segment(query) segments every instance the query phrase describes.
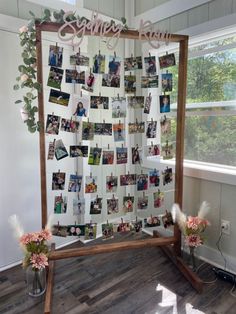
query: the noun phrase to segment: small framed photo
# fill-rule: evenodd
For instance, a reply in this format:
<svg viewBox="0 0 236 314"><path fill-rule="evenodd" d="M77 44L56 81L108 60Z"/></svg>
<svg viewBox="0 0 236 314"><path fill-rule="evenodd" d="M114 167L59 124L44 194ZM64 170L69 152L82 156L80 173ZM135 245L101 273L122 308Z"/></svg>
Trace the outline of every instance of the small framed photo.
<svg viewBox="0 0 236 314"><path fill-rule="evenodd" d="M58 67L58 68L62 67L63 57L63 47L56 46L52 45L50 45L49 50L49 56L48 65L51 66Z"/></svg>
<svg viewBox="0 0 236 314"><path fill-rule="evenodd" d="M169 54L167 54L159 57L159 61L160 67L161 69L166 68L173 66L177 65L176 64L175 58L175 54L173 53Z"/></svg>
<svg viewBox="0 0 236 314"><path fill-rule="evenodd" d="M172 183L173 179L173 175L172 168L168 168L168 167L162 172L163 184L164 186L168 184Z"/></svg>
<svg viewBox="0 0 236 314"><path fill-rule="evenodd" d="M99 165L100 163L102 151L102 148L96 147L90 147L90 150L88 162L89 165Z"/></svg>
<svg viewBox="0 0 236 314"><path fill-rule="evenodd" d="M175 153L174 149L174 145L170 143L167 140L166 142L163 146L162 144L161 154L164 160L170 159L174 158Z"/></svg>
<svg viewBox="0 0 236 314"><path fill-rule="evenodd" d="M105 165L110 165L114 163L114 151L112 150L103 150L102 159L102 164Z"/></svg>
<svg viewBox="0 0 236 314"><path fill-rule="evenodd" d="M86 176L85 181L85 193L96 193L97 191L97 176Z"/></svg>
<svg viewBox="0 0 236 314"><path fill-rule="evenodd" d="M54 214L61 214L66 213L67 209L67 198L66 196L58 195L59 196L55 196L54 203Z"/></svg>
<svg viewBox="0 0 236 314"><path fill-rule="evenodd" d="M137 176L137 189L138 191L142 191L147 190L148 186L148 175L146 174L140 174L138 175Z"/></svg>
<svg viewBox="0 0 236 314"><path fill-rule="evenodd" d="M125 124L121 123L117 123L119 124L113 124L113 128L114 140L115 142L124 141L125 141Z"/></svg>
<svg viewBox="0 0 236 314"><path fill-rule="evenodd" d="M95 198L92 200L91 199L90 206L90 215L96 215L101 214L102 206L102 198L97 197Z"/></svg>
<svg viewBox="0 0 236 314"><path fill-rule="evenodd" d="M116 176L110 175L112 176L106 176L106 192L109 193L115 193L117 191L118 181L118 177Z"/></svg>
<svg viewBox="0 0 236 314"><path fill-rule="evenodd" d="M59 68L53 67L51 67L49 71L48 82L47 81L47 86L54 88L59 89L61 88L61 84L63 76L63 74L64 70Z"/></svg>
<svg viewBox="0 0 236 314"><path fill-rule="evenodd" d="M129 107L133 109L137 109L144 108L144 96L129 96L127 97L128 105Z"/></svg>
<svg viewBox="0 0 236 314"><path fill-rule="evenodd" d="M63 118L61 120L61 129L60 127L61 131L62 131L68 132L75 133L79 131L79 124L80 126L79 122L75 121L71 119L67 119Z"/></svg>
<svg viewBox="0 0 236 314"><path fill-rule="evenodd" d="M150 170L149 173L149 188L155 188L159 186L160 182L160 174L159 170L153 169L155 170Z"/></svg>
<svg viewBox="0 0 236 314"><path fill-rule="evenodd" d="M153 193L154 203L154 208L159 208L163 206L164 204L164 193L159 190L158 191L158 192Z"/></svg>
<svg viewBox="0 0 236 314"><path fill-rule="evenodd" d="M136 174L130 174L126 175L120 175L120 186L123 186L136 185Z"/></svg>
<svg viewBox="0 0 236 314"><path fill-rule="evenodd" d="M65 181L66 173L62 172L57 172L52 174L52 190L64 190L65 186Z"/></svg>
<svg viewBox="0 0 236 314"><path fill-rule="evenodd" d="M70 56L70 65L74 65L81 66L89 67L89 57L85 55L83 55L78 52L78 53L75 54Z"/></svg>
<svg viewBox="0 0 236 314"><path fill-rule="evenodd" d="M104 109L108 110L109 108L109 97L103 96L90 96L90 108L93 109Z"/></svg>
<svg viewBox="0 0 236 314"><path fill-rule="evenodd" d="M144 57L144 59L145 71L147 76L151 76L156 75L157 70L156 69L156 57L154 56L150 56L148 57Z"/></svg>
<svg viewBox="0 0 236 314"><path fill-rule="evenodd" d="M117 164L126 164L128 159L128 152L127 147L116 147L116 154Z"/></svg>
<svg viewBox="0 0 236 314"><path fill-rule="evenodd" d="M107 213L108 215L113 214L119 213L118 198L113 197L108 199L107 200Z"/></svg>
<svg viewBox="0 0 236 314"><path fill-rule="evenodd" d="M158 144L153 144L155 145L151 145L145 146L145 156L148 157L156 157L160 155L160 145Z"/></svg>
<svg viewBox="0 0 236 314"><path fill-rule="evenodd" d="M50 92L49 98L49 102L64 106L68 106L70 98L70 94L62 92L57 90L51 89Z"/></svg>
<svg viewBox="0 0 236 314"><path fill-rule="evenodd" d="M90 140L90 141L94 139L94 124L93 122L89 122L83 121L82 124L82 140Z"/></svg>
<svg viewBox="0 0 236 314"><path fill-rule="evenodd" d="M147 138L156 138L157 132L157 121L153 121L153 120L151 121L147 121L147 127L146 134Z"/></svg>
<svg viewBox="0 0 236 314"><path fill-rule="evenodd" d="M141 164L142 162L142 148L138 146L134 146L136 147L132 147L132 164Z"/></svg>
<svg viewBox="0 0 236 314"><path fill-rule="evenodd" d="M52 141L54 142L49 142L48 153L47 161L48 160L52 160L54 159L55 151L55 141L57 140Z"/></svg>
<svg viewBox="0 0 236 314"><path fill-rule="evenodd" d="M162 116L160 121L161 131L161 135L167 135L171 134L171 119L166 117L165 115L163 116Z"/></svg>
<svg viewBox="0 0 236 314"><path fill-rule="evenodd" d="M94 127L94 131L95 135L112 136L112 125L111 123L107 123L103 122L105 123L95 123Z"/></svg>
<svg viewBox="0 0 236 314"><path fill-rule="evenodd" d="M102 79L102 85L103 87L107 87L120 88L120 75L110 74L103 74Z"/></svg>
<svg viewBox="0 0 236 314"><path fill-rule="evenodd" d="M120 75L121 63L121 58L116 56L109 56L109 62L108 67L109 71L108 73L112 75L114 74L115 75Z"/></svg>
<svg viewBox="0 0 236 314"><path fill-rule="evenodd" d="M172 91L173 81L173 77L172 73L162 73L161 77L162 81L162 91L165 92L170 92Z"/></svg>
<svg viewBox="0 0 236 314"><path fill-rule="evenodd" d="M166 113L170 112L170 96L168 95L160 95L160 113Z"/></svg>
<svg viewBox="0 0 236 314"><path fill-rule="evenodd" d="M113 230L113 224L111 223L105 223L107 224L102 224L102 239L105 240L110 239L114 237Z"/></svg>
<svg viewBox="0 0 236 314"><path fill-rule="evenodd" d="M111 101L112 109L112 118L125 118L126 116L126 111L127 107L126 102L126 98L124 97L112 97L112 103Z"/></svg>
<svg viewBox="0 0 236 314"><path fill-rule="evenodd" d="M152 101L152 97L150 92L149 95L145 98L144 111L145 114L149 114L150 112L151 105Z"/></svg>
<svg viewBox="0 0 236 314"><path fill-rule="evenodd" d="M93 73L100 74L106 73L105 72L105 55L101 55L100 53L98 54L96 54L93 58Z"/></svg>
<svg viewBox="0 0 236 314"><path fill-rule="evenodd" d="M85 199L83 198L78 198L78 197L73 199L73 213L74 217L76 215L80 216L85 214Z"/></svg>
<svg viewBox="0 0 236 314"><path fill-rule="evenodd" d="M97 239L96 238L97 228L97 224L93 223L95 224L89 223L91 224L86 224L85 227L85 240Z"/></svg>
<svg viewBox="0 0 236 314"><path fill-rule="evenodd" d="M130 123L128 124L128 128L129 134L145 133L143 132L145 132L145 122L136 122L134 123Z"/></svg>
<svg viewBox="0 0 236 314"><path fill-rule="evenodd" d="M81 96L83 97L78 96L74 97L74 101L76 102L75 110L76 111L72 114L78 117L88 117L88 108L89 110L90 97L86 95Z"/></svg>
<svg viewBox="0 0 236 314"><path fill-rule="evenodd" d="M89 72L86 72L85 75L85 84L81 87L82 89L91 93L92 93L94 89L95 81L96 79L94 74Z"/></svg>
<svg viewBox="0 0 236 314"><path fill-rule="evenodd" d="M130 94L130 93L133 94L136 92L136 76L134 75L125 75L124 78L125 93Z"/></svg>
<svg viewBox="0 0 236 314"><path fill-rule="evenodd" d="M84 84L85 84L85 71L78 72L76 69L66 69L66 70L65 74L66 72L65 82L67 83Z"/></svg>
<svg viewBox="0 0 236 314"><path fill-rule="evenodd" d="M68 188L68 192L80 192L81 190L82 178L84 177L77 175L75 175L71 174L70 176Z"/></svg>
<svg viewBox="0 0 236 314"><path fill-rule="evenodd" d="M124 196L123 199L123 210L125 213L129 212L133 212L134 208L134 196Z"/></svg>
<svg viewBox="0 0 236 314"><path fill-rule="evenodd" d="M142 58L140 55L139 57L135 57L125 58L124 61L124 70L126 71L130 71L142 69Z"/></svg>
<svg viewBox="0 0 236 314"><path fill-rule="evenodd" d="M88 146L82 145L72 145L74 146L70 146L70 157L74 158L77 157L88 157Z"/></svg>
<svg viewBox="0 0 236 314"><path fill-rule="evenodd" d="M144 195L140 197L138 197L137 208L139 210L144 210L148 209L148 197Z"/></svg>
<svg viewBox="0 0 236 314"><path fill-rule="evenodd" d="M158 75L154 75L156 76L141 76L141 88L158 88Z"/></svg>
<svg viewBox="0 0 236 314"><path fill-rule="evenodd" d="M46 125L46 129L45 132L52 135L57 135L59 134L59 130L60 120L61 118L59 116L51 115L53 114L48 114L47 117Z"/></svg>
<svg viewBox="0 0 236 314"><path fill-rule="evenodd" d="M144 227L147 228L152 227L156 227L161 225L161 222L158 216L151 216L144 219Z"/></svg>
<svg viewBox="0 0 236 314"><path fill-rule="evenodd" d="M56 140L55 145L55 156L57 160L60 160L66 157L68 157L68 153L66 147L64 145L62 140L60 139L58 140Z"/></svg>

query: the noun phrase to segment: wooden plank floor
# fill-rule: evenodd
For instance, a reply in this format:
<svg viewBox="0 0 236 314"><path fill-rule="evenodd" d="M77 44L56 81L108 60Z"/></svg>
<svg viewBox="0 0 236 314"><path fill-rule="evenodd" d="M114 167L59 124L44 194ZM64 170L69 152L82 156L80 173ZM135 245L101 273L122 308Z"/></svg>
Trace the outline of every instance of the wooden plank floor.
<svg viewBox="0 0 236 314"><path fill-rule="evenodd" d="M197 294L162 252L160 248L156 247L91 256L56 261L55 281L52 313L59 314L130 314L197 314L205 313L214 314L236 314L236 299L229 294L232 285L218 280L214 284L206 285L202 295ZM0 314L26 313L39 314L43 313L44 298L34 299L26 295L24 272L19 266L0 273ZM208 281L214 279L210 266L206 265L200 272L200 277ZM129 234L120 236L121 240L147 236L137 234L133 236ZM79 243L69 247L81 246L83 244Z"/></svg>

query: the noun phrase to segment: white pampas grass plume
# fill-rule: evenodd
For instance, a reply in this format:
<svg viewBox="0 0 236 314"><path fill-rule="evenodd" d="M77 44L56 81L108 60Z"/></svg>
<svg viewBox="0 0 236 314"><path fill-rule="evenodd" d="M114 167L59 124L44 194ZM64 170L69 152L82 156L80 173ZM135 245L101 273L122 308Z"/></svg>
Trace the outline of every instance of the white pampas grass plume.
<svg viewBox="0 0 236 314"><path fill-rule="evenodd" d="M210 209L210 208L209 204L205 201L203 201L201 205L198 213L198 217L202 219L206 218L205 217L208 213Z"/></svg>
<svg viewBox="0 0 236 314"><path fill-rule="evenodd" d="M185 214L181 211L179 206L178 204L174 204L172 207L172 216L175 223L176 221L178 225L182 232L186 231L185 230L186 220L187 219Z"/></svg>
<svg viewBox="0 0 236 314"><path fill-rule="evenodd" d="M47 230L51 231L52 230L53 222L53 217L55 216L51 213L48 218L47 223L45 227L45 230Z"/></svg>
<svg viewBox="0 0 236 314"><path fill-rule="evenodd" d="M11 225L12 229L13 227L15 237L18 239L24 234L24 231L22 226L20 222L18 217L15 215L11 215L13 216L10 216L8 220L10 225Z"/></svg>

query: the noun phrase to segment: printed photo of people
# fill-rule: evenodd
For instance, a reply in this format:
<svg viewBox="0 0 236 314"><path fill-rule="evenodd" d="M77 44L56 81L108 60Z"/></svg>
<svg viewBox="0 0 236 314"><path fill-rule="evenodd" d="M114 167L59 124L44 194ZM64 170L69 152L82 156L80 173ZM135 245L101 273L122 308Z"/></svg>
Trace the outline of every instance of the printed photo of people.
<svg viewBox="0 0 236 314"><path fill-rule="evenodd" d="M145 156L148 157L155 157L160 155L160 145L158 144L154 144L146 146L145 147Z"/></svg>
<svg viewBox="0 0 236 314"><path fill-rule="evenodd" d="M89 57L81 54L79 52L75 54L70 56L70 65L74 65L81 66L89 67Z"/></svg>
<svg viewBox="0 0 236 314"><path fill-rule="evenodd" d="M128 128L129 134L144 133L145 129L145 122L137 122L133 123L129 123L128 125Z"/></svg>
<svg viewBox="0 0 236 314"><path fill-rule="evenodd" d="M126 107L127 109L126 98L124 97L113 97L111 98L112 112L112 118L125 118L126 116Z"/></svg>
<svg viewBox="0 0 236 314"><path fill-rule="evenodd" d="M114 163L114 151L112 150L103 150L102 157L102 164L105 165L110 165Z"/></svg>
<svg viewBox="0 0 236 314"><path fill-rule="evenodd" d="M137 109L144 108L144 96L128 96L127 98L128 106L133 109Z"/></svg>
<svg viewBox="0 0 236 314"><path fill-rule="evenodd" d="M48 153L47 161L48 160L52 160L54 159L55 151L55 141L57 140L52 141L54 142L49 142Z"/></svg>
<svg viewBox="0 0 236 314"><path fill-rule="evenodd" d="M75 121L71 119L67 119L63 118L61 120L61 131L71 132L74 133L79 131L79 122Z"/></svg>
<svg viewBox="0 0 236 314"><path fill-rule="evenodd" d="M88 110L90 101L90 97L87 95L82 95L82 97L78 96L75 96L74 99L74 103L76 103L75 110L76 111L72 114L78 117L88 117Z"/></svg>
<svg viewBox="0 0 236 314"><path fill-rule="evenodd" d="M144 109L144 113L149 114L150 112L151 105L152 101L152 97L150 92L149 94L145 99Z"/></svg>
<svg viewBox="0 0 236 314"><path fill-rule="evenodd" d="M160 174L159 170L153 169L155 170L150 170L149 173L149 188L155 188L159 186L160 182Z"/></svg>
<svg viewBox="0 0 236 314"><path fill-rule="evenodd" d="M56 224L58 225L53 225L52 228L52 235L62 237L67 237L68 233L67 232L67 226Z"/></svg>
<svg viewBox="0 0 236 314"><path fill-rule="evenodd" d="M82 87L82 89L92 93L94 89L95 79L95 75L93 73L87 72L85 74L85 85L82 85L81 89Z"/></svg>
<svg viewBox="0 0 236 314"><path fill-rule="evenodd" d="M86 224L85 227L85 240L97 239L96 238L97 228L97 224L93 224L89 223L91 224Z"/></svg>
<svg viewBox="0 0 236 314"><path fill-rule="evenodd" d="M82 179L83 177L79 175L75 175L71 174L70 176L68 188L68 192L80 192L81 190Z"/></svg>
<svg viewBox="0 0 236 314"><path fill-rule="evenodd" d="M175 54L173 53L169 54L167 54L159 57L160 70L161 69L169 67L177 65L176 64L175 58Z"/></svg>
<svg viewBox="0 0 236 314"><path fill-rule="evenodd" d="M125 213L129 212L133 212L134 208L134 196L124 196L123 199L123 210Z"/></svg>
<svg viewBox="0 0 236 314"><path fill-rule="evenodd" d="M102 79L102 85L103 87L107 87L120 88L120 75L108 74L103 74Z"/></svg>
<svg viewBox="0 0 236 314"><path fill-rule="evenodd" d="M136 217L136 220L132 220L130 223L130 227L132 231L139 232L143 229L142 228L143 223L142 225L142 220L138 220Z"/></svg>
<svg viewBox="0 0 236 314"><path fill-rule="evenodd" d="M134 147L132 147L132 164L141 164L142 162L142 148L137 145Z"/></svg>
<svg viewBox="0 0 236 314"><path fill-rule="evenodd" d="M107 199L107 213L108 215L113 214L115 214L119 212L118 202L118 198L115 198L114 196L111 198Z"/></svg>
<svg viewBox="0 0 236 314"><path fill-rule="evenodd" d="M147 190L148 186L148 175L146 174L140 174L136 176L137 180L137 190L140 191Z"/></svg>
<svg viewBox="0 0 236 314"><path fill-rule="evenodd" d="M162 116L160 121L161 131L161 135L166 135L171 134L171 119L167 118L165 114L164 116Z"/></svg>
<svg viewBox="0 0 236 314"><path fill-rule="evenodd" d="M120 75L121 62L121 58L116 56L109 56L109 62L108 67L109 71L108 73L112 75L112 74L116 75Z"/></svg>
<svg viewBox="0 0 236 314"><path fill-rule="evenodd" d="M72 70L70 69L66 69L66 75L65 82L68 83L85 84L85 71L79 72L77 70L73 69Z"/></svg>
<svg viewBox="0 0 236 314"><path fill-rule="evenodd" d="M139 197L138 196L137 209L138 210L144 210L148 209L148 197L144 195Z"/></svg>
<svg viewBox="0 0 236 314"><path fill-rule="evenodd" d="M103 240L112 239L114 237L113 230L113 224L111 223L105 223L107 224L102 224L102 238Z"/></svg>
<svg viewBox="0 0 236 314"><path fill-rule="evenodd" d="M132 93L132 94L136 92L136 76L134 75L125 75L124 78L125 93Z"/></svg>
<svg viewBox="0 0 236 314"><path fill-rule="evenodd" d="M70 157L74 158L75 157L88 157L88 146L82 145L74 145L70 146Z"/></svg>
<svg viewBox="0 0 236 314"><path fill-rule="evenodd" d="M82 124L82 140L93 140L94 138L94 123L90 122L87 122L83 121Z"/></svg>
<svg viewBox="0 0 236 314"><path fill-rule="evenodd" d="M90 108L93 109L109 109L109 97L103 96L90 96Z"/></svg>
<svg viewBox="0 0 236 314"><path fill-rule="evenodd" d="M172 168L168 168L168 166L162 173L163 184L164 186L168 184L172 183L173 179L173 175Z"/></svg>
<svg viewBox="0 0 236 314"><path fill-rule="evenodd" d="M94 130L94 134L97 135L112 136L112 125L111 123L107 123L103 122L105 123L95 123Z"/></svg>
<svg viewBox="0 0 236 314"><path fill-rule="evenodd" d="M97 191L97 176L86 176L85 181L85 193L96 193Z"/></svg>
<svg viewBox="0 0 236 314"><path fill-rule="evenodd" d="M89 165L99 165L100 163L102 151L102 148L94 147L90 147L90 150L88 162Z"/></svg>
<svg viewBox="0 0 236 314"><path fill-rule="evenodd" d="M159 208L163 206L164 204L164 193L159 190L157 192L153 193L154 204L154 208Z"/></svg>
<svg viewBox="0 0 236 314"><path fill-rule="evenodd" d="M52 190L64 190L65 186L65 181L66 173L62 172L57 172L52 174Z"/></svg>
<svg viewBox="0 0 236 314"><path fill-rule="evenodd" d="M51 89L50 92L49 98L49 102L50 102L64 106L68 106L70 98L70 94L62 92L57 90Z"/></svg>
<svg viewBox="0 0 236 314"><path fill-rule="evenodd" d="M50 45L49 50L49 57L48 64L49 66L60 67L58 68L62 67L63 55L63 47L56 46L52 45Z"/></svg>
<svg viewBox="0 0 236 314"><path fill-rule="evenodd" d="M61 214L66 213L67 209L67 198L66 196L58 195L59 196L55 196L54 203L54 214Z"/></svg>
<svg viewBox="0 0 236 314"><path fill-rule="evenodd" d="M164 228L167 228L173 225L174 225L174 224L171 212L170 212L166 210L164 215L162 216L162 220Z"/></svg>
<svg viewBox="0 0 236 314"><path fill-rule="evenodd" d="M67 228L67 234L70 236L84 236L85 234L85 225L80 224L76 225L78 224L74 225L68 225Z"/></svg>
<svg viewBox="0 0 236 314"><path fill-rule="evenodd" d="M102 198L97 197L95 198L92 200L91 199L90 206L90 215L94 215L101 214L102 206Z"/></svg>
<svg viewBox="0 0 236 314"><path fill-rule="evenodd" d="M172 81L173 83L172 76L173 78L172 73L162 73L161 77L162 79L162 91L165 92L171 92L172 90L172 83L173 85Z"/></svg>
<svg viewBox="0 0 236 314"><path fill-rule="evenodd" d="M131 230L130 224L127 220L127 222L122 219L124 218L121 218L121 222L113 223L113 230L116 234L116 232L121 233L132 231Z"/></svg>
<svg viewBox="0 0 236 314"><path fill-rule="evenodd" d="M135 57L125 58L124 61L124 70L126 71L130 71L142 69L142 58L140 55L139 57Z"/></svg>
<svg viewBox="0 0 236 314"><path fill-rule="evenodd" d="M160 95L160 113L166 113L170 112L170 96L168 95Z"/></svg>
<svg viewBox="0 0 236 314"><path fill-rule="evenodd" d="M101 55L100 53L98 54L96 54L93 58L93 73L100 74L106 73L105 72L105 55Z"/></svg>
<svg viewBox="0 0 236 314"><path fill-rule="evenodd" d="M47 86L54 88L60 89L61 88L61 84L63 76L64 70L59 68L53 67L51 67L49 73L48 79Z"/></svg>
<svg viewBox="0 0 236 314"><path fill-rule="evenodd" d="M120 186L123 186L136 185L136 174L129 174L125 175L120 175Z"/></svg>
<svg viewBox="0 0 236 314"><path fill-rule="evenodd" d="M154 75L156 76L141 76L141 88L158 88L158 75Z"/></svg>
<svg viewBox="0 0 236 314"><path fill-rule="evenodd" d="M85 199L83 198L78 198L78 197L73 199L73 215L76 216L80 216L85 214Z"/></svg>
<svg viewBox="0 0 236 314"><path fill-rule="evenodd" d="M160 226L161 223L159 217L155 216L151 216L144 219L144 227L146 228Z"/></svg>
<svg viewBox="0 0 236 314"><path fill-rule="evenodd" d="M116 156L117 164L126 164L128 159L128 152L127 147L116 147Z"/></svg>
<svg viewBox="0 0 236 314"><path fill-rule="evenodd" d="M166 142L163 146L162 144L161 155L162 156L164 160L169 159L175 158L174 157L175 154L174 149L174 145L169 143L169 142L167 139Z"/></svg>
<svg viewBox="0 0 236 314"><path fill-rule="evenodd" d="M117 190L118 182L118 178L117 176L109 175L111 176L106 176L106 192L109 193L116 192Z"/></svg>
<svg viewBox="0 0 236 314"><path fill-rule="evenodd" d="M146 134L147 138L156 138L157 130L157 121L147 121L147 127Z"/></svg>
<svg viewBox="0 0 236 314"><path fill-rule="evenodd" d="M55 145L55 156L57 160L60 160L66 157L68 157L68 153L66 147L64 145L62 140L60 139L58 140L56 140Z"/></svg>
<svg viewBox="0 0 236 314"><path fill-rule="evenodd" d="M144 57L144 59L145 71L147 76L151 76L156 75L156 60L155 56L150 56L148 57Z"/></svg>
<svg viewBox="0 0 236 314"><path fill-rule="evenodd" d="M59 116L51 115L53 114L48 114L47 117L46 125L46 129L45 132L52 135L57 135L59 134L59 130L60 120L61 118Z"/></svg>
<svg viewBox="0 0 236 314"><path fill-rule="evenodd" d="M124 141L125 141L125 125L123 123L119 123L117 124L113 124L113 128L114 140L115 142Z"/></svg>

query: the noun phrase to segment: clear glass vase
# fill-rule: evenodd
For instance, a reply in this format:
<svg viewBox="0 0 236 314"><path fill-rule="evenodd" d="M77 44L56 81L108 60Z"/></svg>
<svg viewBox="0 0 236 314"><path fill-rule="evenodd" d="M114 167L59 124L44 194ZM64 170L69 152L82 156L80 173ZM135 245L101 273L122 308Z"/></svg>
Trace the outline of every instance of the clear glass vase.
<svg viewBox="0 0 236 314"><path fill-rule="evenodd" d="M191 247L191 246L189 247L190 253L190 266L194 272L195 270L196 272L196 267L195 252L195 247Z"/></svg>
<svg viewBox="0 0 236 314"><path fill-rule="evenodd" d="M27 291L29 295L33 297L37 297L43 295L46 290L46 270L45 268L37 269L33 269L31 265L26 269L26 271Z"/></svg>

